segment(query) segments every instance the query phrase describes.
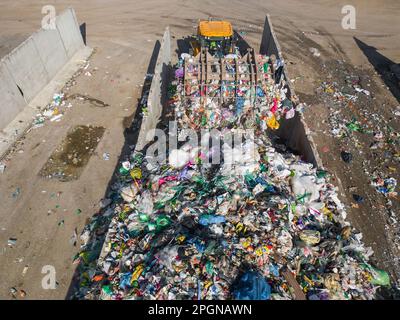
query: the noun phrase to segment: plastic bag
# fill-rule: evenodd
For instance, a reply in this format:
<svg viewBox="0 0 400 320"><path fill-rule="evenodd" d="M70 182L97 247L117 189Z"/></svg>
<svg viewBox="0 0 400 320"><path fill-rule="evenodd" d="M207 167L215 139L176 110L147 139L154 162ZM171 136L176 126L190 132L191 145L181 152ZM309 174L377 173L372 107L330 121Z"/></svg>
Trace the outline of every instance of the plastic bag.
<svg viewBox="0 0 400 320"><path fill-rule="evenodd" d="M277 121L275 116L273 114L271 117L267 119L267 126L272 129L275 130L279 129L280 126L278 121Z"/></svg>
<svg viewBox="0 0 400 320"><path fill-rule="evenodd" d="M233 292L232 292L234 299L239 300L269 300L271 296L271 288L264 277L260 274L254 271L250 271L243 274L240 278L238 282L235 286Z"/></svg>
<svg viewBox="0 0 400 320"><path fill-rule="evenodd" d="M200 217L199 222L202 225L206 226L212 224L224 223L226 220L224 216L212 215L204 215Z"/></svg>
<svg viewBox="0 0 400 320"><path fill-rule="evenodd" d="M388 273L382 270L376 268L368 264L362 264L362 268L363 266L367 271L371 273L372 277L371 282L370 280L371 284L375 285L388 286L390 285L390 278Z"/></svg>
<svg viewBox="0 0 400 320"><path fill-rule="evenodd" d="M320 241L320 233L319 231L311 230L303 230L300 234L299 236L301 240L305 242L308 245L314 245L319 243Z"/></svg>

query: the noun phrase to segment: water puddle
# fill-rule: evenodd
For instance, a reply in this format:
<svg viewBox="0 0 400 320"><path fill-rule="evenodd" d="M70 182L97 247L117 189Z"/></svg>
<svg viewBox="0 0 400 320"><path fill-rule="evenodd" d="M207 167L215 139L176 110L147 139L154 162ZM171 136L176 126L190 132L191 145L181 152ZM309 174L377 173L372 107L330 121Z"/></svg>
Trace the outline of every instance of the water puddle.
<svg viewBox="0 0 400 320"><path fill-rule="evenodd" d="M46 178L55 179L62 181L69 181L78 179L89 161L102 137L105 131L105 127L83 126L78 126L71 130L59 146L55 150L39 173L39 175Z"/></svg>

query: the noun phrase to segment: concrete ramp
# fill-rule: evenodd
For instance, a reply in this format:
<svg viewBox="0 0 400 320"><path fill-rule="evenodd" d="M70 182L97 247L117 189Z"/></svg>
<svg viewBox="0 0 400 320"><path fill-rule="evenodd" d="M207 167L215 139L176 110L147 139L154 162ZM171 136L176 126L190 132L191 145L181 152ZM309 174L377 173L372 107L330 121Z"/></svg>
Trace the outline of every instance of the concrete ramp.
<svg viewBox="0 0 400 320"><path fill-rule="evenodd" d="M0 157L4 154L10 146L29 126L33 116L36 112L36 107L45 107L55 92L62 89L65 83L78 69L81 61L89 56L92 50L85 46L74 10L69 8L56 18L56 29L52 30L40 29L31 36L0 61Z"/></svg>

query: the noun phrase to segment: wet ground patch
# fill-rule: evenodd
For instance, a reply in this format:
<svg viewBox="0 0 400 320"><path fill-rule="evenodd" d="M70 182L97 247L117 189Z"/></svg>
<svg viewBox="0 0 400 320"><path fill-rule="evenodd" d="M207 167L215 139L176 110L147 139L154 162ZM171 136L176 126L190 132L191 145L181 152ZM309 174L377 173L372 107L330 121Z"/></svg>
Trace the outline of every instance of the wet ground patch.
<svg viewBox="0 0 400 320"><path fill-rule="evenodd" d="M46 178L55 179L62 181L69 181L78 179L88 163L90 158L93 154L104 133L105 129L104 127L87 126L76 126L70 131L61 143L55 150L39 173L39 175Z"/></svg>
<svg viewBox="0 0 400 320"><path fill-rule="evenodd" d="M91 97L87 95L79 94L74 94L67 96L66 99L71 100L78 100L88 102L93 106L96 107L109 107L110 105L98 99Z"/></svg>

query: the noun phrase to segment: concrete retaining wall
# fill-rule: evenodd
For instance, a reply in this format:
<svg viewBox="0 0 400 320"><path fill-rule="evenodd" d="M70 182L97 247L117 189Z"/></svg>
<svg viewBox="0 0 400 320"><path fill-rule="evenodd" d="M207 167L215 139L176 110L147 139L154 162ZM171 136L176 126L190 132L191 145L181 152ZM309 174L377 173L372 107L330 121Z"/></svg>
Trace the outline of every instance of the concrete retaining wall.
<svg viewBox="0 0 400 320"><path fill-rule="evenodd" d="M71 58L77 51L85 46L83 41L78 22L74 10L70 8L61 15L56 19L56 26L59 33L62 41L64 45L65 50L68 57Z"/></svg>
<svg viewBox="0 0 400 320"><path fill-rule="evenodd" d="M309 133L308 128L303 119L300 113L296 112L295 117L291 119L282 121L278 130L274 132L281 138L284 140L287 146L303 156L304 160L313 164L314 166L321 167L322 163L319 157L312 138ZM264 29L260 49L260 54L265 54L271 56L273 53L277 58L282 59L282 53L270 20L269 15L267 15L265 21ZM288 98L295 98L295 92L290 80L287 70L285 65L283 75L288 91Z"/></svg>
<svg viewBox="0 0 400 320"><path fill-rule="evenodd" d="M14 81L5 65L0 63L0 126L0 130L5 127L8 123L12 121L15 117L24 107L26 103L14 82Z"/></svg>
<svg viewBox="0 0 400 320"><path fill-rule="evenodd" d="M21 90L25 100L29 103L36 95L49 81L49 77L45 68L45 66L36 47L32 37L30 37L7 56L2 61L5 65L14 80L14 82Z"/></svg>
<svg viewBox="0 0 400 320"><path fill-rule="evenodd" d="M57 29L55 30L42 30L34 34L32 37L41 60L43 64L48 77L53 78L56 74L67 62L69 60L66 53L63 42Z"/></svg>
<svg viewBox="0 0 400 320"><path fill-rule="evenodd" d="M77 20L73 9L69 8L56 18L56 30L47 30L41 29L35 33L0 61L0 95L2 99L0 103L0 130L4 129L18 114L22 109L34 99L37 95L53 78L71 58L77 52L84 47L84 45Z"/></svg>
<svg viewBox="0 0 400 320"><path fill-rule="evenodd" d="M161 117L167 96L167 91L169 79L169 66L171 62L171 40L169 28L167 26L162 39L160 49L157 60L154 73L152 80L147 103L148 114L143 118L137 143L136 150L140 151L145 147L147 143L153 140L154 135L150 134L156 127Z"/></svg>

